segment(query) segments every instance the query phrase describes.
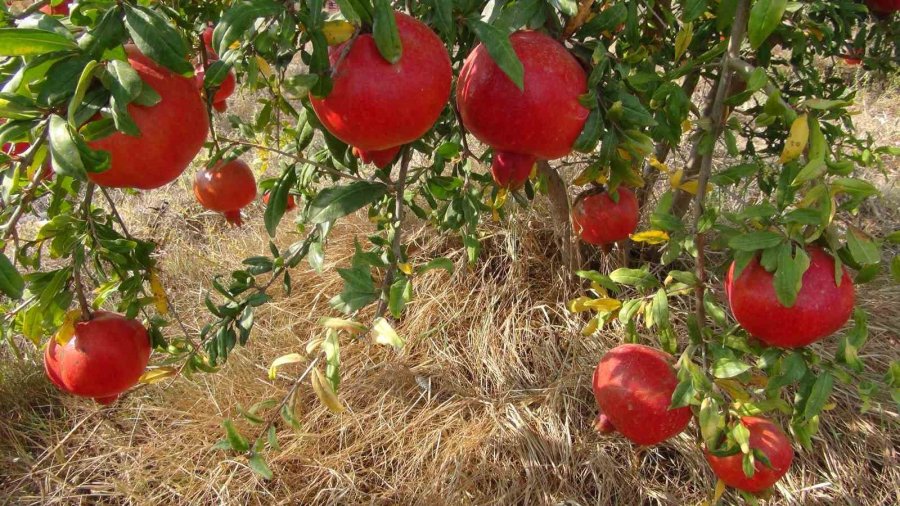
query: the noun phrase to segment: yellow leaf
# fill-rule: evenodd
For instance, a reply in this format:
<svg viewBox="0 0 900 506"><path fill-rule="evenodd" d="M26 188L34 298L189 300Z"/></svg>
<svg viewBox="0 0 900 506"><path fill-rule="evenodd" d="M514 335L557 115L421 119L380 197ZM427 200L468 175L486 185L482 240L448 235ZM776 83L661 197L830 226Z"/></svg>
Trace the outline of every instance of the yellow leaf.
<svg viewBox="0 0 900 506"><path fill-rule="evenodd" d="M361 334L367 330L366 326L359 323L344 319L329 317L324 317L319 320L319 324L328 329L341 330L345 331L353 335Z"/></svg>
<svg viewBox="0 0 900 506"><path fill-rule="evenodd" d="M154 369L148 370L143 373L139 379L139 383L150 384L156 383L165 379L176 375L177 371L174 367L160 367Z"/></svg>
<svg viewBox="0 0 900 506"><path fill-rule="evenodd" d="M693 36L693 24L690 22L684 24L677 34L675 40L675 61L679 60L691 43Z"/></svg>
<svg viewBox="0 0 900 506"><path fill-rule="evenodd" d="M738 381L730 379L716 379L714 383L727 392L733 398L742 402L746 402L750 400L750 395Z"/></svg>
<svg viewBox="0 0 900 506"><path fill-rule="evenodd" d="M830 411L836 408L837 407L836 403L832 402L830 402L823 406L823 411Z"/></svg>
<svg viewBox="0 0 900 506"><path fill-rule="evenodd" d="M679 169L670 175L670 183L673 188L677 189L681 183L683 177L684 169Z"/></svg>
<svg viewBox="0 0 900 506"><path fill-rule="evenodd" d="M354 25L346 21L340 20L333 20L331 21L326 21L323 28L323 33L325 36L327 44L330 46L341 44L351 38L355 29Z"/></svg>
<svg viewBox="0 0 900 506"><path fill-rule="evenodd" d="M324 342L324 338L318 337L308 342L305 350L307 355L311 355L315 353Z"/></svg>
<svg viewBox="0 0 900 506"><path fill-rule="evenodd" d="M150 289L153 296L156 311L162 316L168 315L169 307L167 297L159 277L158 272L154 269L152 269L150 275Z"/></svg>
<svg viewBox="0 0 900 506"><path fill-rule="evenodd" d="M318 369L313 369L311 377L312 386L314 391L324 405L331 411L336 414L342 413L345 409L341 403L337 395L332 388L331 385L324 376Z"/></svg>
<svg viewBox="0 0 900 506"><path fill-rule="evenodd" d="M597 282L592 280L591 285L591 289L592 289L600 295L600 296L605 297L608 295L606 288L601 285Z"/></svg>
<svg viewBox="0 0 900 506"><path fill-rule="evenodd" d="M80 310L69 310L65 315L63 323L57 330L53 337L57 344L63 346L67 344L70 339L74 336L75 330L75 325L80 319L82 314Z"/></svg>
<svg viewBox="0 0 900 506"><path fill-rule="evenodd" d="M290 353L276 358L272 363L268 371L268 376L270 380L276 379L278 368L284 365L300 362L304 360L304 357L298 353Z"/></svg>
<svg viewBox="0 0 900 506"><path fill-rule="evenodd" d="M631 240L635 242L644 242L653 245L665 243L670 239L669 235L664 231L658 230L650 230L631 235Z"/></svg>
<svg viewBox="0 0 900 506"><path fill-rule="evenodd" d="M691 131L692 129L692 124L691 120L687 119L685 119L681 124L682 131L683 133L687 133Z"/></svg>
<svg viewBox="0 0 900 506"><path fill-rule="evenodd" d="M500 215L497 209L495 207L491 209L492 213L492 221L496 223L501 221L500 220Z"/></svg>
<svg viewBox="0 0 900 506"><path fill-rule="evenodd" d="M386 345L394 347L398 351L403 348L405 342L396 332L390 324L385 318L378 318L373 326L372 331L374 341L378 344Z"/></svg>
<svg viewBox="0 0 900 506"><path fill-rule="evenodd" d="M255 57L258 69L266 78L270 78L272 74L272 70L270 64L263 58L257 55Z"/></svg>
<svg viewBox="0 0 900 506"><path fill-rule="evenodd" d="M567 308L569 312L576 313L586 311L589 309L586 305L586 303L594 299L586 296L582 296L575 299L571 300L567 303Z"/></svg>
<svg viewBox="0 0 900 506"><path fill-rule="evenodd" d="M509 194L508 188L501 188L498 192L495 200L493 206L494 209L498 209L504 206Z"/></svg>
<svg viewBox="0 0 900 506"><path fill-rule="evenodd" d="M589 321L587 325L583 328L581 332L583 336L589 336L593 334L598 329L599 325L599 316L595 316Z"/></svg>
<svg viewBox="0 0 900 506"><path fill-rule="evenodd" d="M724 481L718 478L715 488L714 495L712 501L714 505L719 502L724 494L726 490L726 485Z"/></svg>
<svg viewBox="0 0 900 506"><path fill-rule="evenodd" d="M632 159L631 155L629 152L622 148L617 148L617 152L620 157L624 160L629 161Z"/></svg>
<svg viewBox="0 0 900 506"><path fill-rule="evenodd" d="M791 126L789 136L786 141L783 151L780 158L781 163L787 163L796 159L800 156L806 147L809 136L808 114L803 114L796 119Z"/></svg>
<svg viewBox="0 0 900 506"><path fill-rule="evenodd" d="M667 165L661 162L654 156L650 156L648 162L650 166L664 173L669 173L670 169Z"/></svg>
<svg viewBox="0 0 900 506"><path fill-rule="evenodd" d="M413 273L413 267L408 263L398 263L398 269L403 273L407 275L412 275Z"/></svg>
<svg viewBox="0 0 900 506"><path fill-rule="evenodd" d="M592 299L584 303L584 306L599 312L611 312L620 308L622 304L618 300L611 298L601 298L597 299Z"/></svg>

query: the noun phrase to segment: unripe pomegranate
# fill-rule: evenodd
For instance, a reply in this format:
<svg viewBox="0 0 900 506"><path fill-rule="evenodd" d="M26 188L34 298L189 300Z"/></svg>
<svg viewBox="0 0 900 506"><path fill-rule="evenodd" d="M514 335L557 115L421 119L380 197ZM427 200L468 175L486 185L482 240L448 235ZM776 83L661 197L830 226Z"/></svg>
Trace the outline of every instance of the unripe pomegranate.
<svg viewBox="0 0 900 506"><path fill-rule="evenodd" d="M766 490L776 483L789 470L794 454L789 440L779 427L767 419L756 417L742 417L742 423L750 432L750 448L762 451L769 460L771 467L766 466L760 459L755 461L754 473L752 477L746 477L742 465L743 454L739 453L725 457L718 457L706 452L706 458L715 474L729 486L748 492L755 493Z"/></svg>
<svg viewBox="0 0 900 506"><path fill-rule="evenodd" d="M71 0L65 0L58 5L54 7L49 5L46 5L40 8L39 11L45 14L52 15L58 15L67 16L70 12L70 8Z"/></svg>
<svg viewBox="0 0 900 506"><path fill-rule="evenodd" d="M289 212L296 209L297 205L293 194L289 194L286 201L285 211ZM262 199L264 204L268 205L270 198L270 192L265 192Z"/></svg>
<svg viewBox="0 0 900 506"><path fill-rule="evenodd" d="M610 426L635 443L641 445L655 445L668 439L683 431L693 416L688 406L670 410L671 399L678 382L668 355L656 349L636 344L624 344L611 350L605 354L598 364L593 376L593 392L600 409L606 420L599 419L601 430L609 430Z"/></svg>
<svg viewBox="0 0 900 506"><path fill-rule="evenodd" d="M533 155L501 151L494 153L491 168L493 180L500 188L507 188L511 190L516 190L522 187L531 175L536 159Z"/></svg>
<svg viewBox="0 0 900 506"><path fill-rule="evenodd" d="M900 10L900 0L866 0L866 4L872 12L883 15L889 15Z"/></svg>
<svg viewBox="0 0 900 506"><path fill-rule="evenodd" d="M221 161L211 168L202 170L197 173L193 187L195 195L198 201L204 208L223 213L228 222L238 226L242 224L240 210L256 198L256 183L252 171L246 163L237 159L225 162Z"/></svg>
<svg viewBox="0 0 900 506"><path fill-rule="evenodd" d="M375 151L367 151L353 146L352 151L353 155L359 158L365 164L371 163L380 168L384 168L391 164L396 157L402 147L402 145L383 150Z"/></svg>
<svg viewBox="0 0 900 506"><path fill-rule="evenodd" d="M608 192L590 192L579 197L574 203L572 213L575 232L586 242L597 245L603 245L627 239L636 229L639 219L639 210L637 200L632 191L620 185L616 190L618 194L618 202L613 201Z"/></svg>
<svg viewBox="0 0 900 506"><path fill-rule="evenodd" d="M438 118L449 98L452 74L449 56L439 37L424 24L406 14L394 13L402 45L402 57L393 65L382 57L371 34L363 34L331 49L330 57L334 70L333 89L326 98L309 97L317 116L325 128L342 141L365 151L382 151L414 141L427 132ZM347 44L353 45L340 60Z"/></svg>
<svg viewBox="0 0 900 506"><path fill-rule="evenodd" d="M806 346L832 334L841 328L851 316L855 300L854 285L846 269L842 267L843 273L840 286L836 286L834 258L817 246L810 246L806 250L810 258L810 265L802 278L802 287L793 306L789 308L782 305L777 298L774 285L774 275L766 271L756 257L749 263L737 280L733 279L734 263L730 266L725 282L726 293L735 319L747 332L771 346L790 348Z"/></svg>
<svg viewBox="0 0 900 506"><path fill-rule="evenodd" d="M579 96L587 92L587 79L584 71L575 58L566 51L565 47L547 35L531 31L520 31L510 36L510 41L524 68L524 91L520 91L513 82L496 64L483 45L479 44L467 58L459 76L456 95L457 103L465 127L480 140L494 149L494 163L506 162L507 153L539 159L554 159L567 155L581 132L590 111L578 102ZM496 180L498 172L508 172L504 167L491 167ZM514 172L521 176L522 168ZM505 168L513 164L503 163ZM511 182L518 180L510 177Z"/></svg>
<svg viewBox="0 0 900 506"><path fill-rule="evenodd" d="M92 398L103 404L110 404L121 394L136 384L146 368L151 351L150 340L147 331L139 322L115 313L100 311L94 313L90 320L75 324L75 333L65 345L60 345L52 338L45 350L44 360L46 375L61 390L79 396Z"/></svg>
<svg viewBox="0 0 900 506"><path fill-rule="evenodd" d="M110 187L126 187L142 189L154 189L173 181L184 171L203 146L208 133L208 119L205 106L193 79L177 75L155 63L138 51L136 47L129 45L126 49L129 61L145 83L153 88L161 97L161 101L150 108L132 103L128 105L128 111L141 133L136 137L117 132L90 143L91 148L106 150L111 154L110 169L101 173L88 173L88 177L98 185Z"/></svg>

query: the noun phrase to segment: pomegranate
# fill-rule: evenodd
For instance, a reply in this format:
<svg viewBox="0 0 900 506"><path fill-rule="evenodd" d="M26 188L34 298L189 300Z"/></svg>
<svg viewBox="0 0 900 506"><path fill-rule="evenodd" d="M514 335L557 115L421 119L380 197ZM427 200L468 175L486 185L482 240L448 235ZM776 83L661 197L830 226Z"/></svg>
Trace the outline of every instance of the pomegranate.
<svg viewBox="0 0 900 506"><path fill-rule="evenodd" d="M216 102L212 104L213 109L218 112L220 113L224 113L226 112L228 107L226 101L221 101L223 102Z"/></svg>
<svg viewBox="0 0 900 506"><path fill-rule="evenodd" d="M2 149L2 153L12 156L17 156L23 153L30 147L30 143L26 142L16 142L14 143L9 143L3 144Z"/></svg>
<svg viewBox="0 0 900 506"><path fill-rule="evenodd" d="M616 190L618 194L618 202L613 201L608 192L589 192L580 196L574 204L572 213L575 232L586 242L597 245L603 245L627 239L636 229L639 219L639 212L637 200L632 191L620 185Z"/></svg>
<svg viewBox="0 0 900 506"><path fill-rule="evenodd" d="M862 59L864 55L864 51L863 48L851 48L846 55L842 56L845 63L849 65L859 65L862 63Z"/></svg>
<svg viewBox="0 0 900 506"><path fill-rule="evenodd" d="M214 90L214 94L212 100L214 105L218 103L224 103L234 92L236 88L236 80L233 72L229 71L225 78L222 81ZM204 85L205 71L201 63L195 67L195 77L198 89L202 89Z"/></svg>
<svg viewBox="0 0 900 506"><path fill-rule="evenodd" d="M38 10L44 14L53 15L58 15L67 16L70 12L70 8L71 0L65 0L56 6L45 5Z"/></svg>
<svg viewBox="0 0 900 506"><path fill-rule="evenodd" d="M293 194L289 194L286 201L285 211L289 212L296 209L297 205ZM265 192L262 199L264 204L268 205L270 198L270 192Z"/></svg>
<svg viewBox="0 0 900 506"><path fill-rule="evenodd" d="M147 331L139 322L115 313L98 311L87 321L76 323L74 336L64 345L60 345L52 338L45 350L44 360L46 375L61 390L79 396L92 398L103 404L110 404L121 394L136 384L146 368L151 351L150 340Z"/></svg>
<svg viewBox="0 0 900 506"><path fill-rule="evenodd" d="M747 332L771 346L786 348L794 348L808 345L832 334L841 328L851 316L855 300L854 285L845 267L840 286L836 286L834 258L817 246L810 246L806 250L810 258L810 265L802 278L802 287L793 306L789 308L782 305L776 297L773 274L766 271L755 257L745 268L738 279L733 279L734 263L730 266L725 282L726 293L734 317Z"/></svg>
<svg viewBox="0 0 900 506"><path fill-rule="evenodd" d="M494 153L491 168L493 180L500 187L512 190L516 190L522 187L530 176L537 159L532 155L501 151Z"/></svg>
<svg viewBox="0 0 900 506"><path fill-rule="evenodd" d="M222 212L229 223L239 226L242 224L240 210L256 198L256 183L252 171L246 163L238 159L225 162L221 161L211 168L198 172L193 185L194 193L198 201L204 208L215 211Z"/></svg>
<svg viewBox="0 0 900 506"><path fill-rule="evenodd" d="M593 376L593 393L603 415L598 420L599 429L604 432L614 429L633 442L640 445L655 445L668 439L683 431L693 415L688 407L669 410L672 396L678 382L668 355L658 350L643 345L625 344L611 350L605 354L598 364Z"/></svg>
<svg viewBox="0 0 900 506"><path fill-rule="evenodd" d="M377 151L368 151L353 147L352 151L353 155L359 158L365 164L371 163L380 169L390 165L396 157L403 145Z"/></svg>
<svg viewBox="0 0 900 506"><path fill-rule="evenodd" d="M779 427L767 419L756 417L742 417L742 423L750 432L750 448L762 451L769 460L771 468L759 460L755 462L754 473L752 477L745 476L742 465L743 454L739 453L725 457L718 457L706 452L706 458L715 474L729 486L748 492L755 493L766 490L776 483L788 470L791 464L794 453L789 440Z"/></svg>
<svg viewBox="0 0 900 506"><path fill-rule="evenodd" d="M900 10L900 0L866 0L866 5L868 6L869 10L875 13L883 15L889 15Z"/></svg>
<svg viewBox="0 0 900 506"><path fill-rule="evenodd" d="M212 47L213 41L214 27L210 26L206 26L208 27L203 31L201 36L207 51L208 56L217 60L218 56Z"/></svg>
<svg viewBox="0 0 900 506"><path fill-rule="evenodd" d="M424 24L406 14L394 13L403 49L401 59L393 65L381 56L371 34L363 34L331 49L330 58L334 69L333 89L326 98L309 97L317 116L326 129L342 141L364 151L383 151L414 141L427 132L438 118L449 98L452 74L449 56L439 37ZM352 45L338 64L347 43Z"/></svg>
<svg viewBox="0 0 900 506"><path fill-rule="evenodd" d="M147 85L151 86L161 97L161 102L151 107L129 104L128 111L141 132L140 136L129 136L119 131L89 144L92 148L105 150L111 153L111 165L107 171L100 173L88 173L88 177L100 186L146 189L158 188L176 179L187 167L202 147L208 134L208 119L205 106L193 80L177 75L158 65L142 54L131 44L125 47L130 63Z"/></svg>
<svg viewBox="0 0 900 506"><path fill-rule="evenodd" d="M498 173L508 173L511 166L505 153L531 156L537 159L554 159L567 155L581 132L590 111L579 103L578 97L587 92L587 79L584 71L575 58L566 51L565 47L547 35L531 31L520 31L510 36L510 41L524 68L524 92L519 90L513 82L495 63L484 46L480 43L467 58L460 73L456 94L457 104L465 127L480 140L495 149L494 163L501 166L491 168L496 180ZM520 168L517 175L524 171Z"/></svg>

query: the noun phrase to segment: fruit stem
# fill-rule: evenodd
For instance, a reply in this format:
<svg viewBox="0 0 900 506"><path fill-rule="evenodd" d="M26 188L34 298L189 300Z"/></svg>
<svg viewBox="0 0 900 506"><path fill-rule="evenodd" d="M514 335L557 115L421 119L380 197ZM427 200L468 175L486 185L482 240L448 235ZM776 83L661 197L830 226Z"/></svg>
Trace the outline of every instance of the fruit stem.
<svg viewBox="0 0 900 506"><path fill-rule="evenodd" d="M748 12L748 0L738 0L730 38L729 49L722 57L718 82L711 109L711 116L713 123L711 144L715 145L716 140L720 137L724 128L724 104L733 72L728 62L733 58L739 58L740 47L745 35ZM697 254L695 267L698 280L695 290L695 307L697 322L702 334L706 318L704 303L704 297L706 289L705 246L705 235L700 229L700 222L705 210L705 199L707 191L707 185L711 174L713 150L711 149L702 156L699 173L697 194L694 199L694 210L693 229L696 235L695 242ZM702 142L702 138L696 142Z"/></svg>

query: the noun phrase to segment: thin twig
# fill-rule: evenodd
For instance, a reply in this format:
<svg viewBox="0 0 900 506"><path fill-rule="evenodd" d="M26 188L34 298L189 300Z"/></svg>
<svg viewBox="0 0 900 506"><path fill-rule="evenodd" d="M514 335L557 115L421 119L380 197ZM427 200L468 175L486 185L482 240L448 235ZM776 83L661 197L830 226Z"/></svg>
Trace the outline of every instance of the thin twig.
<svg viewBox="0 0 900 506"><path fill-rule="evenodd" d="M255 441L264 436L274 424L281 411L293 397L299 387L321 359L321 355L317 355L310 363L301 375L296 379L287 393L273 412L275 413L269 420L260 432L258 437L253 441ZM250 450L248 456L252 456L252 445Z"/></svg>
<svg viewBox="0 0 900 506"><path fill-rule="evenodd" d="M324 164L311 160L302 156L287 152L283 150L252 142L222 137L220 138L223 142L250 147L261 150L268 151L290 158L300 163L308 164L320 169L333 176L339 178L345 178L357 181L366 181L366 179L350 174L345 173L332 168Z"/></svg>
<svg viewBox="0 0 900 506"><path fill-rule="evenodd" d="M403 151L400 168L395 187L395 202L393 232L393 236L391 247L394 260L388 269L383 280L381 290L381 299L375 315L375 319L382 317L387 309L390 287L393 283L397 268L397 263L400 262L402 254L402 222L405 209L404 202L404 196L407 173L411 158L411 149L407 146Z"/></svg>
<svg viewBox="0 0 900 506"><path fill-rule="evenodd" d="M19 202L8 222L3 227L4 231L2 236L4 241L14 234L18 222L24 214L25 210L28 205L34 198L34 194L42 181L45 173L43 168L35 171L29 184L24 190ZM19 160L20 167L27 167L31 162L38 149L45 140L48 134L49 126L44 128L43 132L35 141L23 157Z"/></svg>
<svg viewBox="0 0 900 506"><path fill-rule="evenodd" d="M566 23L560 39L564 41L573 35L586 21L591 11L594 0L581 0L576 12Z"/></svg>
<svg viewBox="0 0 900 506"><path fill-rule="evenodd" d="M21 19L25 18L38 11L42 8L50 4L50 0L39 0L25 9L20 13L13 18L17 19Z"/></svg>

